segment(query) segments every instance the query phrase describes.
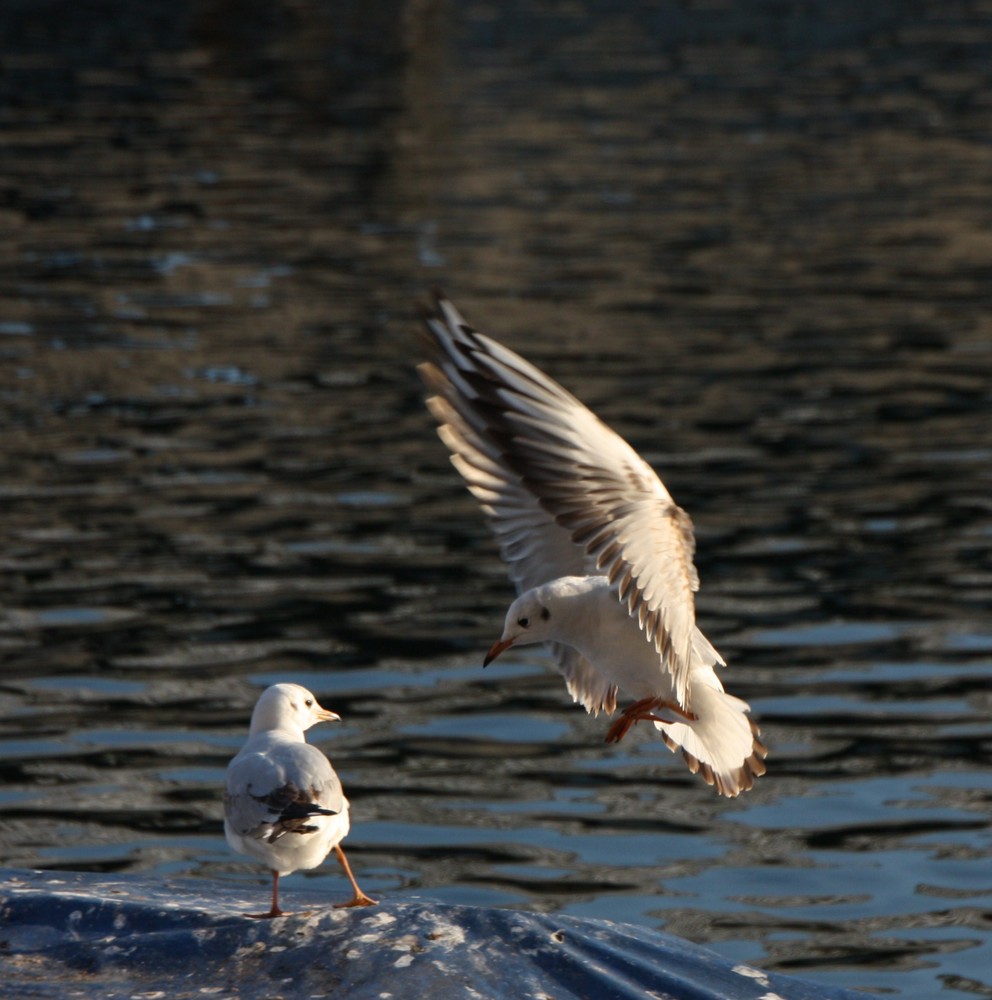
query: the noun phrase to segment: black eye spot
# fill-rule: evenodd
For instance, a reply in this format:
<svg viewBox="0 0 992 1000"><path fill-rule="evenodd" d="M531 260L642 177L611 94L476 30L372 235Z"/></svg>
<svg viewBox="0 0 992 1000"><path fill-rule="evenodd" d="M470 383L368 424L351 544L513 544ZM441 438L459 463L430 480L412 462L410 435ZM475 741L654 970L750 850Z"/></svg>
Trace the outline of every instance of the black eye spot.
<svg viewBox="0 0 992 1000"><path fill-rule="evenodd" d="M542 607L540 611L542 620L547 621L550 617L550 612L548 608Z"/></svg>
<svg viewBox="0 0 992 1000"><path fill-rule="evenodd" d="M309 708L313 706L313 700L308 698L305 702L305 706Z"/></svg>
<svg viewBox="0 0 992 1000"><path fill-rule="evenodd" d="M529 625L529 620L526 616L518 618L517 622L519 626L526 629Z"/></svg>

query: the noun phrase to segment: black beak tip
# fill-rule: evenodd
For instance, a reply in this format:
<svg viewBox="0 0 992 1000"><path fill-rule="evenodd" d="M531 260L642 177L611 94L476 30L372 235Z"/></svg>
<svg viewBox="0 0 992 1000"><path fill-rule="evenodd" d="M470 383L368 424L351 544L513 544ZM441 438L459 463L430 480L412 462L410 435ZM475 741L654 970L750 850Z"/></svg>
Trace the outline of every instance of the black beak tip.
<svg viewBox="0 0 992 1000"><path fill-rule="evenodd" d="M486 655L483 662L483 668L485 668L512 644L512 640L504 641L495 642Z"/></svg>

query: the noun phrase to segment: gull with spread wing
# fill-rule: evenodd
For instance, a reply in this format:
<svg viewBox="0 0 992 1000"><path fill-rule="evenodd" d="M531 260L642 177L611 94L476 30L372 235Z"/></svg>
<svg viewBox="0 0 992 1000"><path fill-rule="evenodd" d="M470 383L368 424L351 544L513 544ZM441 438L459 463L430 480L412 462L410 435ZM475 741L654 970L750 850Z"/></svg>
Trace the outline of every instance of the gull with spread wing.
<svg viewBox="0 0 992 1000"><path fill-rule="evenodd" d="M453 463L484 510L519 595L507 612L502 637L490 648L486 664L511 646L546 642L573 698L593 714L615 712L618 690L633 699L609 729L607 741L618 742L635 722L652 721L671 750L680 749L690 769L728 797L749 789L764 771L765 750L745 702L725 692L715 670L725 662L695 624L694 593L698 589L692 520L674 501L652 468L621 438L559 384L517 354L471 327L443 295L437 294L434 309L424 315L429 360L417 368L432 395L426 402Z"/></svg>
<svg viewBox="0 0 992 1000"><path fill-rule="evenodd" d="M225 782L225 837L232 848L265 864L272 872L272 900L269 912L249 916L267 919L285 915L278 902L279 878L295 871L318 867L333 849L352 886L353 898L337 907L370 906L376 903L359 888L340 843L350 830L349 805L337 775L326 756L318 748L306 743L305 731L319 722L340 720L337 714L321 707L314 696L299 684L282 683L269 686L260 696L252 714L248 741L227 767Z"/></svg>

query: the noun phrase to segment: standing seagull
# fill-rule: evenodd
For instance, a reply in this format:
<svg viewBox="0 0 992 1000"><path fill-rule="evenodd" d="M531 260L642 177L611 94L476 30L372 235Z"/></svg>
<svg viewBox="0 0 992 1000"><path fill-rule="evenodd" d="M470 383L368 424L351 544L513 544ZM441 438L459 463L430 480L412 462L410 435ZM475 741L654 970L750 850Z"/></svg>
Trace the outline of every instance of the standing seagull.
<svg viewBox="0 0 992 1000"><path fill-rule="evenodd" d="M338 907L373 905L377 902L361 892L340 844L350 829L348 800L344 797L340 780L326 757L319 749L306 743L305 731L318 722L340 720L338 714L322 708L310 692L297 684L282 683L268 687L259 698L252 715L248 742L228 765L225 783L225 835L232 849L263 862L273 872L272 905L268 913L248 915L259 918L271 918L284 915L278 904L278 877L319 866L333 848L353 888L354 898Z"/></svg>
<svg viewBox="0 0 992 1000"><path fill-rule="evenodd" d="M753 786L755 778L765 773L764 749L746 703L725 692L713 668L725 661L696 626L693 593L698 587L692 521L676 504L654 471L632 448L565 389L520 356L469 326L448 299L437 293L434 311L424 314L430 360L417 368L432 396L426 401L453 462L487 517L519 595L509 608L501 638L490 648L485 664L511 646L546 641L572 697L593 714L615 712L618 689L634 699L608 731L607 742L617 742L638 721L653 721L671 750L681 749L688 767L730 798Z"/></svg>

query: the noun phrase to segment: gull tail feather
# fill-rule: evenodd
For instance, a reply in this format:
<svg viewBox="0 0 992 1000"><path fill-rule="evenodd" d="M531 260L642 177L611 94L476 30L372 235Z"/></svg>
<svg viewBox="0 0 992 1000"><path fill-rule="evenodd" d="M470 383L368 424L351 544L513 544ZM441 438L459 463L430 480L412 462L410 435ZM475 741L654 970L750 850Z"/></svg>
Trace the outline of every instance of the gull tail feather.
<svg viewBox="0 0 992 1000"><path fill-rule="evenodd" d="M743 701L715 687L700 683L692 688L691 704L696 720L689 722L655 723L668 747L674 752L680 750L690 770L699 774L723 796L734 797L751 788L757 778L767 771L763 760L768 751L760 741L758 728L748 716L749 706Z"/></svg>

